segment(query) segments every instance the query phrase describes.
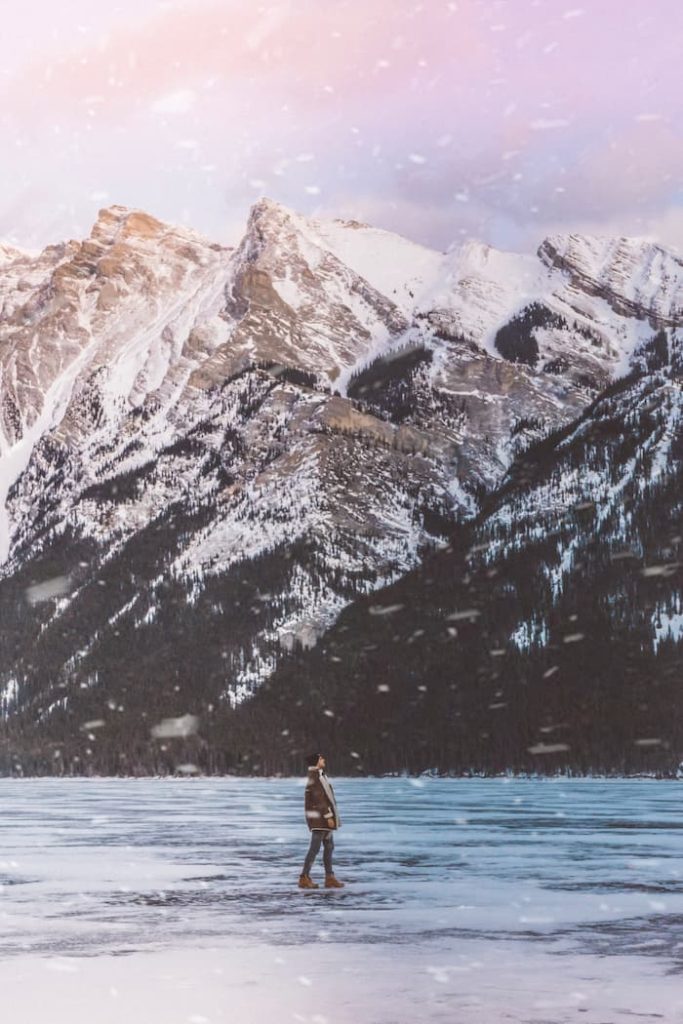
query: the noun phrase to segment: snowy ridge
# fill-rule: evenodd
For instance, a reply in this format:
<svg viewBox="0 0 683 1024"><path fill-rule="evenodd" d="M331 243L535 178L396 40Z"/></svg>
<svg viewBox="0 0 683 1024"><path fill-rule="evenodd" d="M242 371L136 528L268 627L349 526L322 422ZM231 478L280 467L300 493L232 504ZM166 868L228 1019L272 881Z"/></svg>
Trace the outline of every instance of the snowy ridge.
<svg viewBox="0 0 683 1024"><path fill-rule="evenodd" d="M501 252L475 240L470 240L444 261L441 275L433 281L431 289L418 303L418 311L425 314L433 310L451 318L456 332L474 341L495 357L501 358L494 347L495 331L504 323L544 292L548 275L535 258Z"/></svg>
<svg viewBox="0 0 683 1024"><path fill-rule="evenodd" d="M448 257L395 234L352 221L335 220L331 222L311 221L311 227L320 244L372 285L377 291L391 299L406 317L410 317L419 308L424 297L447 274Z"/></svg>
<svg viewBox="0 0 683 1024"><path fill-rule="evenodd" d="M654 326L677 327L683 307L683 261L678 255L644 239L591 237L571 234L566 236L554 236L546 239L539 249L540 259L552 269L559 269L568 276L574 288L603 297L616 312L627 315L644 315Z"/></svg>

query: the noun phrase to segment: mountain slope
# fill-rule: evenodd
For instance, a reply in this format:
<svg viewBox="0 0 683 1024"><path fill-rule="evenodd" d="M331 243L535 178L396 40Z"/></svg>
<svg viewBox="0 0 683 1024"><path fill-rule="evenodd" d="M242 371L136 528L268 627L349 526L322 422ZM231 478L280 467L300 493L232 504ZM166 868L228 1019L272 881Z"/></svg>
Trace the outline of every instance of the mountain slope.
<svg viewBox="0 0 683 1024"><path fill-rule="evenodd" d="M394 586L347 609L319 647L281 669L251 703L240 709L235 734L254 737L252 759L281 771L290 770L313 736L340 770L474 770L675 771L683 748L683 707L679 695L683 649L683 393L682 342L661 336L641 353L641 369L606 390L574 424L534 446L515 462L503 486L488 499L477 521L454 530L450 545ZM288 730L286 736L273 728L275 720ZM306 716L296 706L305 694Z"/></svg>

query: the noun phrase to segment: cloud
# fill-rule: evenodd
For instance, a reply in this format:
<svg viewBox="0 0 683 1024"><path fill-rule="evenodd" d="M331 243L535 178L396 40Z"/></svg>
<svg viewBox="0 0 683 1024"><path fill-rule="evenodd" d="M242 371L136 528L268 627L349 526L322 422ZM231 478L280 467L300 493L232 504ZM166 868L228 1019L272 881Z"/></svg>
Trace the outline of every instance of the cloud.
<svg viewBox="0 0 683 1024"><path fill-rule="evenodd" d="M594 0L590 10L557 3L460 0L457 4L403 0L276 0L258 5L239 0L125 0L101 10L85 0L65 0L58 10L43 0L24 0L40 30L16 35L10 11L7 33L23 40L0 82L0 129L5 187L0 224L19 241L52 240L89 229L96 194L196 227L220 241L245 219L249 203L263 191L307 214L325 206L334 216L349 205L368 210L364 216L444 248L467 231L493 241L527 239L546 224L652 222L674 207L681 170L678 54L683 12L675 0L661 0L656 17L643 13L624 20L615 34L613 0Z"/></svg>
<svg viewBox="0 0 683 1024"><path fill-rule="evenodd" d="M449 18L441 11L418 17L418 7L406 0L377 0L370 6L336 0L326 5L313 0L273 3L266 9L232 0L222 3L197 0L155 12L142 22L125 23L101 37L58 54L41 52L11 77L2 90L6 101L35 118L49 118L57 108L67 109L89 94L104 98L101 115L116 117L123 106L149 104L155 97L187 87L187 82L206 81L212 74L248 93L255 90L271 94L272 99L295 99L304 107L317 107L323 95L343 94L343 104L376 102L408 87L418 66L419 53L426 54L436 70L443 61L465 67L486 58L488 52L479 40L475 20L460 18L457 33L446 35L435 30ZM41 103L37 109L31 91L40 93Z"/></svg>

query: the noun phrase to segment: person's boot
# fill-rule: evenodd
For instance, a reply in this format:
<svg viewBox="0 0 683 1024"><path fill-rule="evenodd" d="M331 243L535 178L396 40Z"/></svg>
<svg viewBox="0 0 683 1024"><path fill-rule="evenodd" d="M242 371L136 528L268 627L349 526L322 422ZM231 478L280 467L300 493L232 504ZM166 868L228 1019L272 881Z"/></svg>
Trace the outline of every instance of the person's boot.
<svg viewBox="0 0 683 1024"><path fill-rule="evenodd" d="M299 878L298 885L299 888L310 889L314 889L319 887L317 883L313 882L313 881L309 875L301 874Z"/></svg>
<svg viewBox="0 0 683 1024"><path fill-rule="evenodd" d="M325 888L342 888L346 884L340 881L332 874L330 875L326 875L325 882Z"/></svg>

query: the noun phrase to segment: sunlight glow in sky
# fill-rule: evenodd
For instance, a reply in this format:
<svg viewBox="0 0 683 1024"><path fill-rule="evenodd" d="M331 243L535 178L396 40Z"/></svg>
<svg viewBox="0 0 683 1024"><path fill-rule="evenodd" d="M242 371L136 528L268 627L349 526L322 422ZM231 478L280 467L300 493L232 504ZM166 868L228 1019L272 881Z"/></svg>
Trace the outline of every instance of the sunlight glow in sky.
<svg viewBox="0 0 683 1024"><path fill-rule="evenodd" d="M87 234L100 207L116 203L142 208L163 219L189 225L218 241L236 241L251 203L264 193L308 215L356 217L443 249L473 235L503 247L529 249L551 231L646 234L683 249L683 155L680 54L683 41L683 10L676 0L453 0L286 0L263 4L242 0L124 0L103 6L85 0L9 0L3 15L3 41L0 56L0 140L3 156L0 239L29 247Z"/></svg>

